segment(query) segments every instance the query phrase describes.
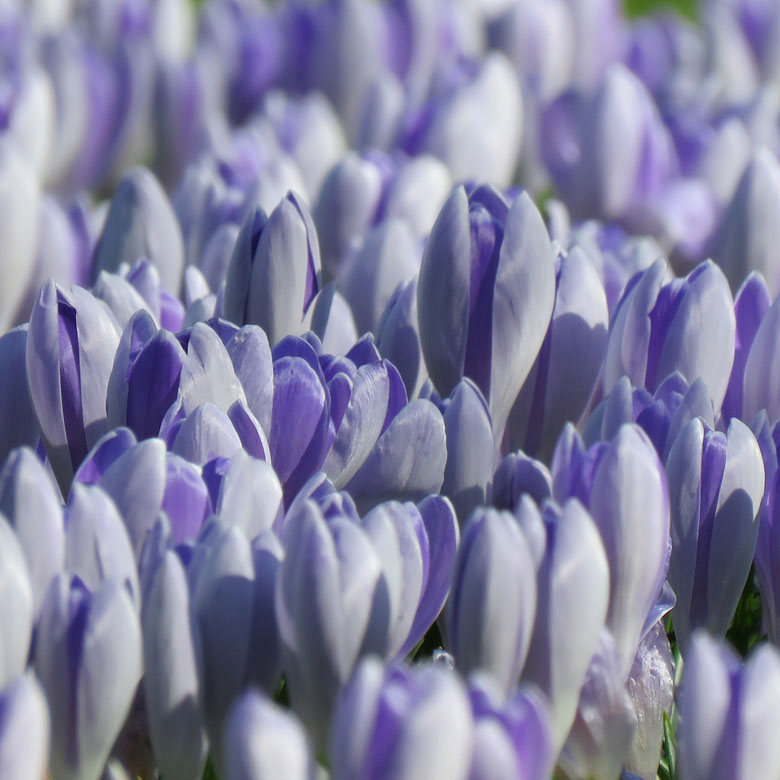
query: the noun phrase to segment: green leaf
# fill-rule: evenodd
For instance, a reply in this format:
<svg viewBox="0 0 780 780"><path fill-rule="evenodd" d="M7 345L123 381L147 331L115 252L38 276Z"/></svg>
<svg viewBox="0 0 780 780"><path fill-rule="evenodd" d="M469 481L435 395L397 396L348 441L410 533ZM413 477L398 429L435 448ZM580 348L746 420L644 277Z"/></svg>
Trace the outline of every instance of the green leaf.
<svg viewBox="0 0 780 780"><path fill-rule="evenodd" d="M698 4L697 0L624 0L624 9L628 17L638 17L660 11L674 11L691 20L696 21L698 17Z"/></svg>

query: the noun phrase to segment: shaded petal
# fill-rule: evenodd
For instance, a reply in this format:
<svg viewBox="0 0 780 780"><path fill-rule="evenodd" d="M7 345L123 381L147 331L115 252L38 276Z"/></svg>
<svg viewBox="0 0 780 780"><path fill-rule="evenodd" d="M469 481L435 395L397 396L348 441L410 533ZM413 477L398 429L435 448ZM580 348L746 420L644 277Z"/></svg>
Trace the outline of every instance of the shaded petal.
<svg viewBox="0 0 780 780"><path fill-rule="evenodd" d="M512 205L506 220L494 290L492 316L492 342L489 402L495 438L500 441L511 408L541 348L553 310L555 291L554 254L545 225L538 210L528 195L524 192Z"/></svg>
<svg viewBox="0 0 780 780"><path fill-rule="evenodd" d="M99 487L74 484L65 511L66 536L65 541L65 568L69 573L77 575L90 591L96 591L105 579L111 578L125 587L136 608L140 608L140 593L135 560L129 537L116 506L107 494Z"/></svg>
<svg viewBox="0 0 780 780"><path fill-rule="evenodd" d="M27 569L24 553L12 529L4 517L0 514L0 595L0 604L2 611L0 624L3 632L0 659L0 689L5 688L25 670L28 660L34 617L34 596Z"/></svg>
<svg viewBox="0 0 780 780"><path fill-rule="evenodd" d="M9 452L16 447L26 446L34 448L39 438L37 419L28 387L25 367L28 326L20 326L0 337L0 363L3 367L0 377L0 395L3 399L3 403L0 407L0 463L4 462Z"/></svg>
<svg viewBox="0 0 780 780"><path fill-rule="evenodd" d="M364 463L346 487L359 506L370 507L386 499L407 500L418 500L424 496L438 492L442 484L446 459L446 437L443 419L434 405L426 400L418 399L410 403L400 412L382 435Z"/></svg>
<svg viewBox="0 0 780 780"><path fill-rule="evenodd" d="M33 673L28 673L18 678L0 693L0 775L8 780L25 780L43 777L46 770L49 745L50 726L47 701Z"/></svg>
<svg viewBox="0 0 780 780"><path fill-rule="evenodd" d="M61 503L57 488L37 456L29 448L21 448L12 452L6 460L0 473L0 511L7 519L14 530L26 560L34 599L34 608L37 615L47 590L53 578L63 567L65 540Z"/></svg>
<svg viewBox="0 0 780 780"><path fill-rule="evenodd" d="M244 390L249 408L260 423L266 435L271 431L273 396L273 366L271 352L265 332L256 325L246 325L239 330L228 343L227 348L237 376Z"/></svg>
<svg viewBox="0 0 780 780"><path fill-rule="evenodd" d="M172 451L192 463L202 465L218 457L229 458L243 446L229 418L219 407L212 403L206 402L196 407L183 421L176 434L173 444Z"/></svg>
<svg viewBox="0 0 780 780"><path fill-rule="evenodd" d="M417 300L420 342L428 373L441 395L449 395L463 374L468 326L471 264L471 241L468 214L468 201L464 187L457 187L443 206L429 236L422 259L417 287Z"/></svg>
<svg viewBox="0 0 780 780"><path fill-rule="evenodd" d="M149 720L149 731L156 763L162 773L174 780L184 780L200 774L205 759L206 747L200 710L200 689L193 632L190 620L190 598L185 572L177 555L169 549L151 570L142 612L143 643L145 668L144 679L145 705Z"/></svg>
<svg viewBox="0 0 780 780"><path fill-rule="evenodd" d="M313 758L311 754L306 733L299 721L289 712L280 708L257 692L249 691L236 700L228 715L224 731L225 765L224 769L226 780L275 780L282 777L291 780L312 780L315 775Z"/></svg>
<svg viewBox="0 0 780 780"><path fill-rule="evenodd" d="M442 492L451 499L462 524L473 508L489 502L493 470L492 460L488 455L493 449L492 421L484 397L475 384L468 379L463 379L456 387L443 415L446 433L447 455Z"/></svg>

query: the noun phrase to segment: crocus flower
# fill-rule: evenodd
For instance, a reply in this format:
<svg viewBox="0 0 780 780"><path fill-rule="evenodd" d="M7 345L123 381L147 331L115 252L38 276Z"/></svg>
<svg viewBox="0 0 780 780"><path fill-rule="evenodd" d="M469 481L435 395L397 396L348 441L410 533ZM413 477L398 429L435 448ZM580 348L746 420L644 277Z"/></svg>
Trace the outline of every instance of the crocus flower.
<svg viewBox="0 0 780 780"><path fill-rule="evenodd" d="M471 516L465 527L454 568L452 590L445 610L446 646L453 656L457 667L465 676L477 669L485 669L493 675L500 691L507 695L517 686L531 639L536 609L537 587L534 561L521 528L511 514L494 510L478 509Z"/></svg>
<svg viewBox="0 0 780 780"><path fill-rule="evenodd" d="M10 142L4 139L0 144L0 179L3 183L0 195L2 202L2 235L6 235L3 266L3 284L0 293L0 333L4 333L15 320L18 308L25 294L34 268L36 227L38 216L39 188L35 175L26 162Z"/></svg>
<svg viewBox="0 0 780 780"><path fill-rule="evenodd" d="M492 424L487 405L479 389L468 379L463 379L442 406L447 445L447 459L441 491L450 498L456 510L460 522L464 523L474 507L490 503L491 484L493 475L492 461L485 455L493 449Z"/></svg>
<svg viewBox="0 0 780 780"><path fill-rule="evenodd" d="M428 372L441 396L449 395L462 376L470 377L479 387L489 404L495 438L500 441L510 409L536 358L552 314L555 287L553 251L543 221L527 194L521 195L510 208L500 193L485 185L468 194L463 187L456 188L441 211L425 248L417 290L420 338Z"/></svg>
<svg viewBox="0 0 780 780"><path fill-rule="evenodd" d="M726 392L733 363L733 349L736 328L733 303L727 282L721 270L711 262L702 263L683 279L667 280L668 268L664 259L658 259L649 269L629 283L612 321L603 377L605 391L609 392L625 373L634 386L653 392L668 375L678 370L689 384L701 377L706 385L715 410L719 410Z"/></svg>
<svg viewBox="0 0 780 780"><path fill-rule="evenodd" d="M765 277L771 295L780 293L780 278L774 253L777 237L777 225L772 216L780 200L780 167L774 155L762 148L756 151L743 173L731 200L722 218L713 246L713 256L722 268L733 288L737 288L750 271L758 271Z"/></svg>
<svg viewBox="0 0 780 780"><path fill-rule="evenodd" d="M715 422L715 415L709 393L703 381L699 378L689 386L680 372L674 372L663 381L652 395L643 389L632 389L630 380L625 376L618 381L609 394L596 408L586 422L583 439L589 445L613 439L623 424L634 422L647 434L653 444L660 459L665 461L671 447L680 432L690 420L698 417L713 429Z"/></svg>
<svg viewBox="0 0 780 780"><path fill-rule="evenodd" d="M764 280L759 272L751 272L744 280L735 297L736 338L734 363L722 410L724 416L728 419L735 417L742 417L743 413L747 361L749 354L762 322L772 303L771 297ZM751 398L751 407L763 402L758 384L752 378L748 380L753 395L758 394L759 398ZM751 367L756 371L761 368L758 357ZM756 413L752 417L746 414L745 418L750 425Z"/></svg>
<svg viewBox="0 0 780 780"><path fill-rule="evenodd" d="M547 780L551 774L554 757L549 709L543 697L532 685L521 686L506 702L488 675L475 673L469 680L469 693L474 721L474 735L470 774L470 780L497 780L503 777L522 777L531 780Z"/></svg>
<svg viewBox="0 0 780 780"><path fill-rule="evenodd" d="M677 160L671 137L654 102L641 82L621 64L613 64L591 92L585 96L573 90L561 96L546 110L542 119L542 153L552 176L573 214L580 217L621 218L661 195L676 170Z"/></svg>
<svg viewBox="0 0 780 780"><path fill-rule="evenodd" d="M297 502L286 517L282 536L286 547L276 608L284 650L283 665L287 675L293 706L308 728L316 747L324 744L330 713L339 687L345 683L360 657L373 652L389 659L404 655L416 644L436 618L446 599L457 538L457 522L450 504L441 498L429 498L418 507L393 503L381 504L360 520L332 503L327 515L313 499Z"/></svg>
<svg viewBox="0 0 780 780"><path fill-rule="evenodd" d="M434 778L438 780L466 780L469 776L473 730L473 718L465 688L455 675L436 665L411 667L395 666L385 672L378 658L367 658L359 665L340 697L333 721L330 740L330 753L333 780L354 780L365 776L412 780Z"/></svg>
<svg viewBox="0 0 780 780"><path fill-rule="evenodd" d="M244 694L234 702L228 714L223 741L225 748L224 771L226 780L272 780L283 777L292 780L312 780L316 776L315 765L306 733L301 724L290 712L283 710L257 691L251 690Z"/></svg>
<svg viewBox="0 0 780 780"><path fill-rule="evenodd" d="M541 505L545 499L552 497L552 478L546 465L542 462L529 457L522 452L518 451L505 456L496 470L493 480L493 494L492 501L493 505L500 509L515 510L520 499L524 494L528 494L536 504Z"/></svg>
<svg viewBox="0 0 780 780"><path fill-rule="evenodd" d="M653 780L658 767L664 733L664 714L670 714L673 701L675 668L670 646L663 624L659 621L645 635L640 645L629 675L627 689L637 716L634 735L626 762L627 769L645 780Z"/></svg>
<svg viewBox="0 0 780 780"><path fill-rule="evenodd" d="M418 329L417 300L417 280L414 279L400 283L389 300L376 328L376 345L380 354L395 365L404 382L409 399L418 396L427 375L422 354Z"/></svg>
<svg viewBox="0 0 780 780"><path fill-rule="evenodd" d="M780 320L780 298L777 298L761 320L750 347L744 367L742 418L751 424L760 411L765 410L770 423L774 424L780 417L780 404L775 377L778 370L778 357L780 357L774 336Z"/></svg>
<svg viewBox="0 0 780 780"><path fill-rule="evenodd" d="M24 780L43 777L47 766L50 727L47 701L33 673L27 673L13 681L0 692L0 774L9 780Z"/></svg>
<svg viewBox="0 0 780 780"><path fill-rule="evenodd" d="M77 576L90 591L96 591L108 576L125 587L135 607L140 608L140 595L135 558L129 537L121 516L113 501L101 488L74 483L64 512L65 532L65 547L64 570Z"/></svg>
<svg viewBox="0 0 780 780"><path fill-rule="evenodd" d="M398 218L389 218L384 220L366 236L362 245L347 258L339 272L338 287L351 307L358 333L376 330L381 316L396 287L401 283L417 275L422 248L406 222Z"/></svg>
<svg viewBox="0 0 780 780"><path fill-rule="evenodd" d="M605 293L596 271L586 254L578 247L556 261L556 292L552 318L540 352L512 408L508 425L508 441L510 449L521 449L529 455L549 461L556 440L565 422L578 420L583 413L597 381L606 351L608 314Z"/></svg>
<svg viewBox="0 0 780 780"><path fill-rule="evenodd" d="M298 196L290 191L268 217L260 209L248 217L239 235L227 273L224 302L224 316L238 324L250 323L260 325L273 345L288 335L299 335L308 330L306 316L320 286L320 260L317 234L307 207Z"/></svg>
<svg viewBox="0 0 780 780"><path fill-rule="evenodd" d="M549 502L542 517L530 498L524 497L515 513L528 541L537 569L537 594L536 617L527 658L521 678L537 685L548 698L550 705L554 754L561 748L575 717L579 693L606 617L609 600L609 568L606 554L595 523L579 502L570 499L560 510Z"/></svg>
<svg viewBox="0 0 780 780"><path fill-rule="evenodd" d="M764 470L760 449L750 429L737 419L732 419L727 434L706 429L699 419L694 419L683 429L672 446L666 465L670 496L672 550L669 571L669 581L677 596L674 618L675 632L678 641L684 649L693 630L701 626L715 636L723 636L734 614L752 563L759 527L757 516L764 490Z"/></svg>
<svg viewBox="0 0 780 780"><path fill-rule="evenodd" d="M210 463L205 466L203 476L209 487L215 514L227 523L235 524L243 529L250 541L265 531L279 528L284 512L282 487L275 472L268 462L250 456L242 449L234 454L217 484L210 480Z"/></svg>
<svg viewBox="0 0 780 780"><path fill-rule="evenodd" d="M429 97L429 121L421 128L414 128L418 135L415 151L423 151L435 155L445 162L455 181L483 179L505 187L511 183L519 152L522 129L523 106L520 84L508 60L500 52L490 52L482 62L475 63L468 69L470 78L452 88L445 87L441 93Z"/></svg>
<svg viewBox="0 0 780 780"><path fill-rule="evenodd" d="M559 761L572 777L618 778L632 741L638 718L625 685L625 677L616 644L608 630L603 629L586 674L580 696L576 717Z"/></svg>
<svg viewBox="0 0 780 780"><path fill-rule="evenodd" d="M52 584L42 610L36 642L35 669L45 691L51 714L52 734L49 766L53 778L90 778L97 780L129 711L143 668L140 627L134 607L124 586L111 579L105 580L93 593L77 578L61 574Z"/></svg>
<svg viewBox="0 0 780 780"><path fill-rule="evenodd" d="M0 376L0 393L5 400L0 411L0 463L4 462L9 452L14 448L24 446L35 447L39 438L37 422L27 382L25 369L26 359L27 326L20 326L0 336L0 365L5 366Z"/></svg>
<svg viewBox="0 0 780 780"><path fill-rule="evenodd" d="M272 463L285 489L285 498L288 505L305 481L321 467L339 487L345 487L362 509L368 509L383 500L394 499L420 500L426 495L438 492L442 483L446 458L445 429L441 414L429 400L420 399L407 403L405 389L398 373L392 365L380 359L371 337L367 334L343 357L317 353L320 347L315 338L308 341L291 337L283 340L274 350L274 386L273 417L269 440Z"/></svg>
<svg viewBox="0 0 780 780"><path fill-rule="evenodd" d="M146 535L153 526L160 512L165 512L170 519L176 543L195 537L212 508L207 487L202 479L200 469L172 453L167 453L165 443L156 438L138 442L128 429L119 429L105 437L94 449L76 477L76 481L88 484L98 484L113 500L124 521L137 559L140 555Z"/></svg>
<svg viewBox="0 0 780 780"><path fill-rule="evenodd" d="M27 448L21 448L11 452L0 471L0 510L13 528L26 560L33 592L36 616L39 611L47 590L56 574L62 570L65 552L65 536L61 503L58 490L51 477L33 451Z"/></svg>
<svg viewBox="0 0 780 780"><path fill-rule="evenodd" d="M50 279L41 289L31 314L26 349L27 378L34 409L50 463L63 493L67 493L73 474L92 446L108 429L106 417L106 392L119 334L113 318L104 305L80 287L74 286L69 293L57 287Z"/></svg>
<svg viewBox="0 0 780 780"><path fill-rule="evenodd" d="M130 169L123 177L115 191L95 255L93 270L93 278L102 270L116 271L123 262L131 266L141 259L149 260L158 269L163 288L174 295L179 292L184 266L184 249L181 230L170 203L154 174L143 168Z"/></svg>
<svg viewBox="0 0 780 780"><path fill-rule="evenodd" d="M649 439L636 425L624 425L611 442L597 444L586 452L578 435L569 423L559 440L553 460L553 494L560 502L568 497L578 497L589 510L601 536L609 563L610 575L610 601L606 624L613 636L617 648L623 675L627 676L642 635L645 622L661 591L669 564L669 496L665 472Z"/></svg>
<svg viewBox="0 0 780 780"><path fill-rule="evenodd" d="M324 178L328 172L342 157L345 151L346 141L339 117L330 103L322 94L315 92L295 97L280 90L269 92L263 101L262 114L270 123L276 132L279 142L297 163L306 184L307 191L313 194L318 193Z"/></svg>
<svg viewBox="0 0 780 780"><path fill-rule="evenodd" d="M777 565L778 558L777 552L780 541L778 536L777 503L778 478L779 474L777 444L778 434L777 425L771 426L765 412L761 412L756 418L753 428L763 457L765 473L765 488L759 516L759 526L754 559L761 595L762 617L762 627L774 645L780 645L780 605L778 597L780 593L780 572Z"/></svg>
<svg viewBox="0 0 780 780"><path fill-rule="evenodd" d="M184 780L199 775L205 760L206 746L201 708L201 687L196 656L195 627L189 618L191 601L185 570L174 550L163 549L158 557L145 549L141 567L146 583L141 618L143 634L145 707L149 720L149 733L157 766L168 777Z"/></svg>
<svg viewBox="0 0 780 780"><path fill-rule="evenodd" d="M314 216L321 244L324 272L328 278L339 278L341 268L351 251L359 249L369 232L385 219L398 218L407 224L415 238L421 240L427 237L452 185L452 179L446 166L427 154L407 159L393 157L372 151L361 155L349 151L329 172L322 184L314 211Z"/></svg>
<svg viewBox="0 0 780 780"><path fill-rule="evenodd" d="M216 521L205 529L194 551L188 574L192 582L192 613L200 646L198 655L204 719L212 747L220 762L224 754L221 738L225 717L234 698L247 686L253 684L272 692L278 680L280 659L280 640L274 608L283 551L276 537L270 532L260 534L251 545L240 527Z"/></svg>
<svg viewBox="0 0 780 780"><path fill-rule="evenodd" d="M686 658L679 701L678 756L680 770L688 780L739 780L773 778L780 774L780 755L774 724L780 716L780 656L772 645L764 645L757 648L743 665L729 648L700 631L693 635Z"/></svg>
<svg viewBox="0 0 780 780"><path fill-rule="evenodd" d="M0 514L0 573L0 585L4 632L3 636L2 653L0 657L0 689L4 688L23 672L27 663L35 615L34 606L34 596L28 573L27 564L22 548L6 519Z"/></svg>

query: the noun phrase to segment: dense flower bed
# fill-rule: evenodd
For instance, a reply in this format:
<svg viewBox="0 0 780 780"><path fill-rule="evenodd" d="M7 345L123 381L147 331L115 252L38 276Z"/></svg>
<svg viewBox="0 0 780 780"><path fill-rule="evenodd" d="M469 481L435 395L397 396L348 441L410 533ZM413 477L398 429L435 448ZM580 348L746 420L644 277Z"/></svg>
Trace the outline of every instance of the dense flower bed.
<svg viewBox="0 0 780 780"><path fill-rule="evenodd" d="M290 780L325 777L335 780L780 779L780 264L780 5L772 0L710 0L694 22L670 13L629 20L615 0L297 0L265 4L250 0L10 0L0 8L0 780Z"/></svg>

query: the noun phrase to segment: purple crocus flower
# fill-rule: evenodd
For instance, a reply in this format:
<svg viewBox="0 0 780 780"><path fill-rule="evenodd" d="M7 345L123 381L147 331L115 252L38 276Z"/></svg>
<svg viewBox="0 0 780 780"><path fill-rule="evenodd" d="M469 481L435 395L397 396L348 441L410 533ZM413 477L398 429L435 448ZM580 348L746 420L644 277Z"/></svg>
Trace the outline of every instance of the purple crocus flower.
<svg viewBox="0 0 780 780"><path fill-rule="evenodd" d="M260 325L268 336L271 344L275 344L288 335L299 335L308 330L306 316L320 287L320 258L317 234L307 207L296 194L289 192L268 218L261 209L248 216L238 237L227 273L224 297L224 316L238 324L250 323Z"/></svg>
<svg viewBox="0 0 780 780"><path fill-rule="evenodd" d="M314 216L321 245L324 273L328 279L340 279L342 267L350 254L361 247L369 233L387 219L397 218L406 223L415 238L422 240L427 237L439 211L453 185L450 173L442 163L428 155L406 158L371 151L361 155L349 151L329 172L322 184L314 211Z"/></svg>
<svg viewBox="0 0 780 780"><path fill-rule="evenodd" d="M62 507L58 489L35 453L28 448L21 448L11 452L0 471L0 511L7 519L14 531L25 557L32 587L36 614L38 614L45 595L54 577L62 570L65 553L65 538Z"/></svg>
<svg viewBox="0 0 780 780"><path fill-rule="evenodd" d="M521 777L528 780L547 780L551 774L554 760L553 743L549 710L544 698L534 686L523 685L506 701L487 674L474 674L469 681L469 693L474 721L473 748L469 780L496 780L503 777Z"/></svg>
<svg viewBox="0 0 780 780"><path fill-rule="evenodd" d="M607 629L603 629L586 674L581 692L576 716L559 761L571 777L617 778L628 753L637 724L638 717L626 687L622 665L614 639Z"/></svg>
<svg viewBox="0 0 780 780"><path fill-rule="evenodd" d="M490 509L476 509L466 524L453 571L452 590L445 610L446 646L453 656L457 667L465 676L477 669L485 669L493 675L500 691L507 696L517 685L531 639L535 618L537 594L536 571L533 558L521 528L511 514Z"/></svg>
<svg viewBox="0 0 780 780"><path fill-rule="evenodd" d="M542 462L529 457L522 452L518 451L505 456L496 470L493 479L493 488L492 503L496 508L514 511L523 495L528 494L533 501L539 505L552 496L552 478L546 465Z"/></svg>
<svg viewBox="0 0 780 780"><path fill-rule="evenodd" d="M542 117L542 153L549 171L573 214L579 217L625 218L660 196L676 171L677 160L672 140L654 102L641 82L621 64L613 64L591 93L584 95L574 91L567 92L549 106Z"/></svg>
<svg viewBox="0 0 780 780"><path fill-rule="evenodd" d="M39 440L38 426L26 377L26 347L28 326L20 326L0 336L0 364L5 368L0 374L0 394L5 401L0 409L0 463L4 462L11 449L23 446L34 448Z"/></svg>
<svg viewBox="0 0 780 780"><path fill-rule="evenodd" d="M362 509L367 509L383 500L392 499L419 500L426 495L438 492L442 483L446 458L445 427L440 413L429 400L420 399L407 403L405 388L396 369L389 363L380 359L370 335L363 338L343 357L317 353L320 348L315 337L309 341L291 337L283 340L274 350L274 379L273 415L269 440L272 463L285 489L285 500L288 505L305 481L321 467L339 487L345 487Z"/></svg>
<svg viewBox="0 0 780 780"><path fill-rule="evenodd" d="M662 622L657 622L645 635L639 647L628 679L627 688L637 716L636 728L626 763L627 769L644 780L653 780L658 768L664 731L664 714L670 715L674 696L675 667L669 641Z"/></svg>
<svg viewBox="0 0 780 780"><path fill-rule="evenodd" d="M41 289L31 314L26 349L26 364L29 389L47 455L62 491L66 493L74 473L90 448L109 429L106 417L106 392L119 334L113 318L105 306L80 287L74 286L68 293L49 280Z"/></svg>
<svg viewBox="0 0 780 780"><path fill-rule="evenodd" d="M778 239L777 222L773 216L780 202L780 167L774 155L767 149L761 148L756 151L744 171L722 218L712 248L713 257L723 269L732 287L736 289L750 271L759 271L767 281L770 292L774 295L780 292L780 281L774 251Z"/></svg>
<svg viewBox="0 0 780 780"><path fill-rule="evenodd" d="M778 397L776 376L778 371L778 349L775 336L780 318L780 297L778 297L760 321L749 349L744 367L742 418L751 424L762 409L766 412L769 422L773 425L780 417L780 397Z"/></svg>
<svg viewBox="0 0 780 780"><path fill-rule="evenodd" d="M678 730L678 759L681 772L688 780L745 780L749 778L774 778L780 773L780 754L774 726L780 716L780 656L773 646L764 644L755 650L743 665L730 648L700 631L693 635L687 655L679 698L680 724Z"/></svg>
<svg viewBox="0 0 780 780"><path fill-rule="evenodd" d="M672 551L669 569L669 581L678 597L673 618L678 641L684 649L693 630L701 626L716 636L723 636L735 611L752 563L759 527L757 516L764 491L764 470L760 449L750 429L737 419L731 421L727 434L706 429L699 419L694 419L682 430L672 447L666 464L671 508Z"/></svg>
<svg viewBox="0 0 780 780"><path fill-rule="evenodd" d="M442 90L434 89L423 112L423 121L411 122L413 130L406 145L415 152L425 152L435 155L447 165L454 181L465 181L479 179L496 182L498 186L509 186L517 163L523 126L523 105L519 80L510 63L501 53L494 51L487 54L481 62L469 62L458 74L462 83L448 84L451 79L442 79Z"/></svg>
<svg viewBox="0 0 780 780"><path fill-rule="evenodd" d="M153 527L161 510L169 516L176 544L197 535L206 517L213 511L208 489L201 476L201 469L172 453L167 453L165 443L157 438L137 442L131 432L126 429L119 429L105 437L93 450L76 477L76 482L99 485L111 498L122 516L130 538L135 556L139 557L148 531Z"/></svg>
<svg viewBox="0 0 780 780"><path fill-rule="evenodd" d="M543 516L529 497L523 497L515 513L527 540L536 566L537 594L536 617L527 658L522 674L522 680L536 684L547 697L550 705L554 755L560 750L574 720L580 690L606 616L609 602L609 567L603 544L594 521L578 501L570 500L560 509L551 502L547 503Z"/></svg>
<svg viewBox="0 0 780 780"><path fill-rule="evenodd" d="M46 699L33 673L27 673L13 681L0 692L0 774L9 780L24 780L43 777L47 769L50 731L49 713Z"/></svg>
<svg viewBox="0 0 780 780"><path fill-rule="evenodd" d="M777 521L777 512L780 507L777 502L778 480L779 479L777 442L780 435L777 425L771 426L764 411L757 416L753 428L763 456L765 475L765 488L759 516L759 527L754 558L761 594L762 616L762 626L768 637L775 645L780 645L780 570L777 564L779 559L777 552L780 547L780 526Z"/></svg>
<svg viewBox="0 0 780 780"><path fill-rule="evenodd" d="M406 222L398 218L387 218L368 233L362 245L348 256L339 272L337 285L350 306L358 333L376 331L381 315L398 285L417 275L422 253L422 246Z"/></svg>
<svg viewBox="0 0 780 780"><path fill-rule="evenodd" d="M395 365L404 382L409 399L418 396L427 376L421 349L418 327L417 298L417 282L416 278L399 284L389 300L376 328L376 345L380 354Z"/></svg>
<svg viewBox="0 0 780 780"><path fill-rule="evenodd" d="M0 195L2 202L2 222L0 226L6 247L3 264L3 282L0 292L0 333L4 333L15 320L33 273L36 246L35 241L40 194L36 178L33 172L10 141L4 140L0 144L0 175L3 185Z"/></svg>
<svg viewBox="0 0 780 780"><path fill-rule="evenodd" d="M553 252L544 223L529 197L523 193L510 208L503 196L491 187L481 186L469 193L462 187L456 188L442 209L427 244L423 258L417 291L420 338L428 372L441 396L449 395L461 377L468 376L476 383L489 403L495 439L500 442L511 407L535 360L552 314L555 284Z"/></svg>
<svg viewBox="0 0 780 780"><path fill-rule="evenodd" d="M703 381L699 378L689 386L680 372L674 372L663 381L652 395L644 389L632 389L630 380L625 376L618 381L609 394L596 408L586 422L583 438L587 444L592 445L600 441L610 441L617 433L623 424L634 422L643 429L652 442L660 459L665 461L671 447L679 433L691 419L698 417L713 429L715 425L715 415L709 393Z"/></svg>
<svg viewBox="0 0 780 780"><path fill-rule="evenodd" d="M284 512L282 487L274 470L268 462L254 458L242 450L238 450L224 466L224 473L218 474L219 461L206 464L203 470L203 477L208 485L215 513L224 521L241 527L249 539L253 540L264 531L279 529Z"/></svg>
<svg viewBox="0 0 780 780"><path fill-rule="evenodd" d="M0 689L4 688L23 672L27 664L35 615L34 595L23 550L13 530L4 517L0 514L0 570L2 574L0 585L3 633L2 654L0 658Z"/></svg>
<svg viewBox="0 0 780 780"><path fill-rule="evenodd" d="M469 776L474 728L470 704L464 687L458 677L440 666L432 665L411 667L395 666L385 672L379 659L367 658L359 665L341 694L331 727L330 753L333 780L355 780L362 777L376 777L385 780L405 779L466 780Z"/></svg>
<svg viewBox="0 0 780 780"><path fill-rule="evenodd" d="M219 762L223 760L224 752L221 739L225 718L232 701L247 685L258 685L270 693L276 686L280 669L280 637L273 605L281 582L282 548L274 533L266 532L258 536L251 544L239 527L216 521L207 526L196 545L188 571L192 592L192 613L199 644L198 658L204 720L212 748Z"/></svg>
<svg viewBox="0 0 780 780"><path fill-rule="evenodd" d="M79 577L83 584L92 591L96 591L108 576L125 587L135 607L139 609L141 597L134 554L128 534L121 516L113 501L100 487L74 483L64 512L65 534L65 545L64 570Z"/></svg>
<svg viewBox="0 0 780 780"><path fill-rule="evenodd" d="M608 393L625 373L634 386L654 392L668 375L678 370L689 384L701 377L708 389L715 411L720 410L732 370L736 327L733 303L727 282L721 270L710 261L700 264L685 278L668 280L668 268L664 259L658 259L650 268L630 281L613 317L603 375L604 389Z"/></svg>
<svg viewBox="0 0 780 780"><path fill-rule="evenodd" d="M184 268L184 246L180 227L168 198L154 175L148 170L139 167L130 170L123 177L116 189L94 257L93 278L102 270L116 271L123 262L131 266L141 259L149 260L158 269L163 288L174 295L179 292Z"/></svg>
<svg viewBox="0 0 780 780"><path fill-rule="evenodd" d="M549 461L556 440L565 422L578 420L584 411L596 384L606 351L608 315L606 298L602 284L594 267L584 251L576 247L567 255L559 256L556 265L556 292L552 318L540 352L512 408L508 425L508 441L510 449L521 449L529 455Z"/></svg>
<svg viewBox="0 0 780 780"><path fill-rule="evenodd" d="M227 780L272 780L283 777L292 780L313 780L316 776L315 763L304 728L294 715L273 703L258 691L250 690L235 701L228 714L223 740L225 746L224 775Z"/></svg>
<svg viewBox="0 0 780 780"><path fill-rule="evenodd" d="M145 706L149 721L149 733L156 763L161 772L176 780L185 780L200 774L205 759L206 745L201 713L201 686L198 670L195 626L190 619L191 600L184 566L175 552L167 547L154 556L151 546L145 549L140 567L146 584L141 615L143 637Z"/></svg>
<svg viewBox="0 0 780 780"><path fill-rule="evenodd" d="M61 574L56 578L49 591L41 613L35 651L35 669L45 691L51 715L52 735L49 765L52 776L66 780L81 778L98 778L129 711L143 668L140 627L135 609L124 586L111 579L104 580L95 591L90 591L78 577Z"/></svg>
<svg viewBox="0 0 780 780"><path fill-rule="evenodd" d="M492 423L486 402L476 385L468 379L462 379L451 395L442 405L447 445L447 459L441 492L452 501L461 524L465 523L472 510L478 506L490 503L493 472L491 459L485 455L493 450Z"/></svg>
<svg viewBox="0 0 780 780"><path fill-rule="evenodd" d="M760 379L746 378L747 361L753 344L765 316L770 308L772 300L764 279L759 272L751 272L745 279L735 297L736 334L734 363L722 410L723 416L727 419L743 416L745 382L750 383L752 411L757 404L765 403L766 396L760 390ZM760 372L762 367L761 362L766 359L766 353L760 355L758 351L751 368ZM755 416L755 410L753 416L745 415L745 420L750 424Z"/></svg>
<svg viewBox="0 0 780 780"><path fill-rule="evenodd" d="M553 459L553 494L559 501L575 496L590 510L603 542L610 568L610 601L606 624L616 642L622 673L626 678L643 633L645 622L660 595L669 563L669 495L665 473L651 442L638 426L631 424L622 426L612 441L599 443L586 452L576 431L568 424L559 440Z"/></svg>
<svg viewBox="0 0 780 780"><path fill-rule="evenodd" d="M285 543L285 556L277 598L277 615L284 648L284 667L290 687L293 706L308 728L316 747L324 744L329 717L338 689L345 683L360 657L373 652L389 659L403 656L420 640L439 613L446 598L458 535L455 514L447 501L434 496L418 505L393 503L380 504L361 520L331 501L327 514L312 498L297 502L286 517L282 537Z"/></svg>

